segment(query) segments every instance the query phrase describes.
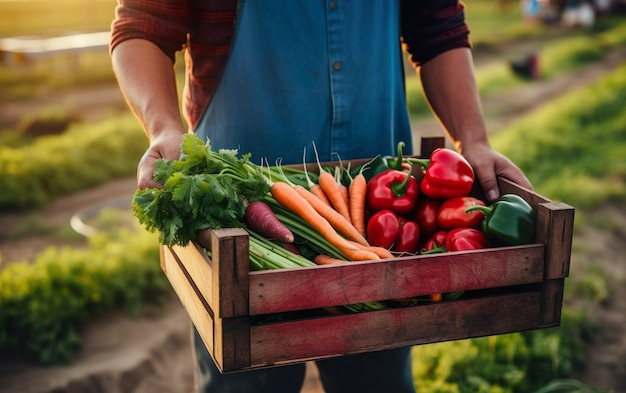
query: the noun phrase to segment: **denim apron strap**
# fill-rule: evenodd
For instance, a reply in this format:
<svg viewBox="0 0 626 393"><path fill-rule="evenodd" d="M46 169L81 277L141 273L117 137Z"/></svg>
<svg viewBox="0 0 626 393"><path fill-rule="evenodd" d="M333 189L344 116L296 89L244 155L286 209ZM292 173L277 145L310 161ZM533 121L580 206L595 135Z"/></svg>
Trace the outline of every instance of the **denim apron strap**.
<svg viewBox="0 0 626 393"><path fill-rule="evenodd" d="M215 148L239 149L239 153L252 153L252 162L260 163L261 157L273 164L278 157L285 163L302 163L303 149L307 146L307 161L314 161L311 145L314 141L322 160L362 158L395 153L398 140L406 142L406 153L411 153L411 135L404 93L404 78L400 39L399 6L397 1L382 0L365 2L354 0L320 1L269 1L247 0L241 2L234 39L229 60L212 99L195 130L200 137L209 139Z"/></svg>

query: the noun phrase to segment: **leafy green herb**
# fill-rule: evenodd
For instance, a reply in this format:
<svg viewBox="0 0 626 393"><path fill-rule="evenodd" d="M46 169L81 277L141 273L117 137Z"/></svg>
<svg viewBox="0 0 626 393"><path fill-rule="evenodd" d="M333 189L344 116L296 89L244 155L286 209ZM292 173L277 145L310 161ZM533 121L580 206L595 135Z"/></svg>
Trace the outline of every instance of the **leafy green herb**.
<svg viewBox="0 0 626 393"><path fill-rule="evenodd" d="M181 147L181 157L177 160L159 159L155 164L154 179L164 188L156 188L137 190L132 201L133 213L147 230L159 233L160 243L167 245L185 245L195 238L197 232L207 228L217 229L243 226L242 222L245 212L245 200L251 201L262 200L270 190L261 168L249 162L250 154L239 156L236 150L213 151L209 141L205 142L190 133L184 137Z"/></svg>

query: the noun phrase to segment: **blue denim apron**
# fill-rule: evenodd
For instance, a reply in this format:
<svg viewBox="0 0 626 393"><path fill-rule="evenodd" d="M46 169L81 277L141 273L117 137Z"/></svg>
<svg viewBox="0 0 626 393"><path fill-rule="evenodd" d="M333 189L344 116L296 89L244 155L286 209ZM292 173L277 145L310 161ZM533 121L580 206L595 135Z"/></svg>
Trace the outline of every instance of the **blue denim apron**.
<svg viewBox="0 0 626 393"><path fill-rule="evenodd" d="M232 51L226 67L210 103L194 131L202 138L209 138L214 148L239 149L240 153L252 153L252 161L258 163L263 157L273 164L280 157L283 163L301 163L304 147L309 153L306 161L314 161L312 142L316 145L321 160L332 160L374 157L378 154L395 154L398 141L406 142L407 154L411 152L412 141L404 91L404 75L400 42L399 5L397 1L360 1L356 0L316 1L267 1L247 0L240 3Z"/></svg>
<svg viewBox="0 0 626 393"><path fill-rule="evenodd" d="M311 143L315 142L321 160L345 159L373 157L379 154L395 154L398 140L406 142L408 154L412 143L404 93L402 57L400 46L399 2L386 0L370 1L345 0L313 1L246 0L240 2L234 41L228 63L213 98L194 131L201 138L209 138L213 148L239 149L240 153L252 153L252 161L259 163L263 157L273 164L280 157L283 163L301 163L305 146L309 154L306 161L314 161ZM336 358L317 362L326 393L373 392L414 393L410 364L410 347L393 350ZM304 364L221 375L194 328L194 347L197 361L196 374L199 391L204 393L231 392L280 393L299 392L305 375ZM346 21L357 20L358 26Z"/></svg>

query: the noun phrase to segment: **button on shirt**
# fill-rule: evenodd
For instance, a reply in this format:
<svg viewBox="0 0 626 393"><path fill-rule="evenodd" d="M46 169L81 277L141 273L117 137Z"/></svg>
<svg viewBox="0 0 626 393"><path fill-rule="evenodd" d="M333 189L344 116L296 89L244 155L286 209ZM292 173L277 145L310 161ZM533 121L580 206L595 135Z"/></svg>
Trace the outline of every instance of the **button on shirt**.
<svg viewBox="0 0 626 393"><path fill-rule="evenodd" d="M411 146L411 136L404 94L404 80L400 36L399 3L394 1L373 1L364 8L359 0L313 1L296 2L291 0L277 1L247 0L241 3L230 57L213 98L195 130L199 136L209 138L214 148L239 149L240 153L252 153L252 161L266 159L272 164L277 160L287 163L302 163L304 148L309 152L306 161L314 161L313 142L322 161L372 157L379 154L393 154L400 140Z"/></svg>

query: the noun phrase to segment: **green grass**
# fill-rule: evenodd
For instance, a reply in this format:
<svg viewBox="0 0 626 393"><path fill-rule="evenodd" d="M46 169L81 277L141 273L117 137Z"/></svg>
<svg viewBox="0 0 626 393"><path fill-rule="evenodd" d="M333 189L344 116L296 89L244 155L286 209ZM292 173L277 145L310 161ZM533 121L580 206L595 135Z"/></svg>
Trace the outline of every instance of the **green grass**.
<svg viewBox="0 0 626 393"><path fill-rule="evenodd" d="M493 393L513 393L532 392L555 383L554 381L573 381L569 379L573 370L585 364L584 349L594 331L583 313L564 310L561 327L471 339L452 341L412 347L412 370L417 389L420 393L463 393L486 392ZM579 386L585 386L576 381Z"/></svg>
<svg viewBox="0 0 626 393"><path fill-rule="evenodd" d="M533 37L537 37L544 36L550 32L546 27L531 25L525 22L522 17L520 8L517 1L512 1L512 5L508 10L502 11L498 4L498 1L492 0L466 0L466 19L472 31L471 38L475 45L480 46L487 46L501 42Z"/></svg>
<svg viewBox="0 0 626 393"><path fill-rule="evenodd" d="M553 199L563 201L578 207L591 207L607 201L626 201L626 145L624 137L624 127L626 123L626 112L623 107L626 100L626 62L592 86L573 91L539 108L532 114L492 137L492 142L495 148L510 158L521 167L539 192Z"/></svg>

